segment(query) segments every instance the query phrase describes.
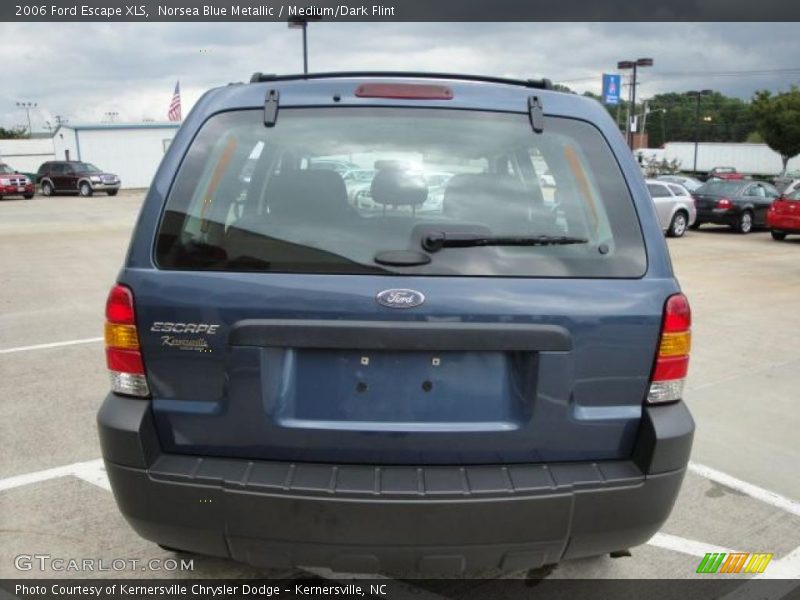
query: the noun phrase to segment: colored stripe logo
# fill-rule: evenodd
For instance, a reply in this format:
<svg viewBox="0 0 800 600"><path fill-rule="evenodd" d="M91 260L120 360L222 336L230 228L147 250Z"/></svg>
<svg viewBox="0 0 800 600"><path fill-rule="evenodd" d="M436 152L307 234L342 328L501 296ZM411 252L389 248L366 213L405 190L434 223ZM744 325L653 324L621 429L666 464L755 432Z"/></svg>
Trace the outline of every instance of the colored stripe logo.
<svg viewBox="0 0 800 600"><path fill-rule="evenodd" d="M696 572L704 574L715 574L719 573L732 574L745 573L758 574L763 573L769 563L773 557L773 553L707 553L703 558L697 568Z"/></svg>

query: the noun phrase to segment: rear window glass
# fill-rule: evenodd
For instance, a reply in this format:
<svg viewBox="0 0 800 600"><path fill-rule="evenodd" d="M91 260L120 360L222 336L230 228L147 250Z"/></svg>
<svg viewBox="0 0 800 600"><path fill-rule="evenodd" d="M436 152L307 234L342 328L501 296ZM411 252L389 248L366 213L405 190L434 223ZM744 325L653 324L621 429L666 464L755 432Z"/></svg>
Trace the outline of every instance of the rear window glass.
<svg viewBox="0 0 800 600"><path fill-rule="evenodd" d="M645 273L646 255L633 201L610 148L596 128L582 121L547 117L543 134L533 133L527 115L442 109L366 108L281 109L275 128L263 126L263 111L249 110L222 113L207 120L182 162L167 200L156 242L156 264L167 269L342 274L395 274L451 276L638 277ZM445 236L492 242L487 246L424 248L426 238ZM558 245L523 246L539 235ZM400 252L405 264L385 259ZM580 243L559 244L566 237Z"/></svg>
<svg viewBox="0 0 800 600"><path fill-rule="evenodd" d="M685 189L677 185L669 185L670 190L676 195L679 196L683 196L687 193Z"/></svg>
<svg viewBox="0 0 800 600"><path fill-rule="evenodd" d="M736 194L743 186L742 182L723 181L712 181L707 183L706 183L697 190L697 194Z"/></svg>

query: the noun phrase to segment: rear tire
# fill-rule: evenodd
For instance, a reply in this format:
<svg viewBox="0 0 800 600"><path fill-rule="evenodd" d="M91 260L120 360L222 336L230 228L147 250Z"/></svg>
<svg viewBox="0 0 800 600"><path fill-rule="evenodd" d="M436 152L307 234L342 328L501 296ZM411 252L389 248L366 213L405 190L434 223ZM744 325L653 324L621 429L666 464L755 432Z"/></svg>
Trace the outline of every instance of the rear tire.
<svg viewBox="0 0 800 600"><path fill-rule="evenodd" d="M688 217L686 213L682 211L678 211L674 215L667 231L667 236L677 238L682 237L686 232L688 221Z"/></svg>
<svg viewBox="0 0 800 600"><path fill-rule="evenodd" d="M80 196L85 197L92 196L93 191L90 185L86 182L82 182L79 187L79 192Z"/></svg>
<svg viewBox="0 0 800 600"><path fill-rule="evenodd" d="M738 233L743 234L748 234L752 231L753 227L753 214L749 211L744 211L740 216L734 228Z"/></svg>
<svg viewBox="0 0 800 600"><path fill-rule="evenodd" d="M698 230L702 224L703 223L699 221L695 221L692 225L689 226L689 230L690 229L694 231Z"/></svg>
<svg viewBox="0 0 800 600"><path fill-rule="evenodd" d="M773 239L777 241L781 241L785 239L787 235L786 233L773 230L770 232Z"/></svg>
<svg viewBox="0 0 800 600"><path fill-rule="evenodd" d="M52 196L54 191L52 184L46 181L41 184L41 191L44 196Z"/></svg>

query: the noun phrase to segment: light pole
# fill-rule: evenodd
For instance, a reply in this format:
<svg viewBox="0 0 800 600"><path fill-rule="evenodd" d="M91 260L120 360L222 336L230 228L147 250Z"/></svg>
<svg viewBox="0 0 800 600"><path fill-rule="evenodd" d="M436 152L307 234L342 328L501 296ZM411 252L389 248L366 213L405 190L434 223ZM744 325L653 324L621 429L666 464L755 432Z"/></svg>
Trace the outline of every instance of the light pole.
<svg viewBox="0 0 800 600"><path fill-rule="evenodd" d="M631 108L630 113L632 116L628 125L627 132L628 144L632 151L633 148L633 121L636 117L635 113L635 109L637 77L637 71L639 67L648 67L653 66L654 62L653 58L638 58L640 59L622 61L618 62L617 67L620 70L632 69L632 76L629 96L629 100Z"/></svg>
<svg viewBox="0 0 800 600"><path fill-rule="evenodd" d="M694 131L694 148L693 171L695 174L697 171L697 159L698 153L699 131L699 118L700 98L703 96L708 96L712 94L712 90L706 89L698 91L690 91L685 94L689 97L693 97L696 99Z"/></svg>
<svg viewBox="0 0 800 600"><path fill-rule="evenodd" d="M32 137L32 131L30 113L30 108L35 108L39 105L34 102L16 102L16 106L25 110L26 111L28 126L29 137Z"/></svg>
<svg viewBox="0 0 800 600"><path fill-rule="evenodd" d="M321 16L291 16L288 20L288 27L291 29L302 29L303 59L303 73L308 74L308 63L307 40L307 26L310 21L317 21L321 20Z"/></svg>

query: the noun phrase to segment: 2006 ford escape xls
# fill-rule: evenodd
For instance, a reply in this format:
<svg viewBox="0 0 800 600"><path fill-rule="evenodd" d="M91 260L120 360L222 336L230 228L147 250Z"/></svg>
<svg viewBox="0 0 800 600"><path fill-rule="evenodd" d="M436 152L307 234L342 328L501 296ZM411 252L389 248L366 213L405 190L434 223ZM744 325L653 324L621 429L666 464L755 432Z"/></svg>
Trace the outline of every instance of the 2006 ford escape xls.
<svg viewBox="0 0 800 600"><path fill-rule="evenodd" d="M641 545L660 528L671 510L687 465L695 425L681 398L688 362L691 311L673 275L665 241L640 171L608 113L592 100L551 90L548 82L424 74L342 73L304 76L254 76L252 82L211 90L198 102L169 147L143 205L127 258L107 303L106 345L113 389L99 412L99 430L109 478L120 509L137 533L163 546L271 566L327 566L340 571L464 572L488 568L519 569ZM541 188L543 172L553 179Z"/></svg>

